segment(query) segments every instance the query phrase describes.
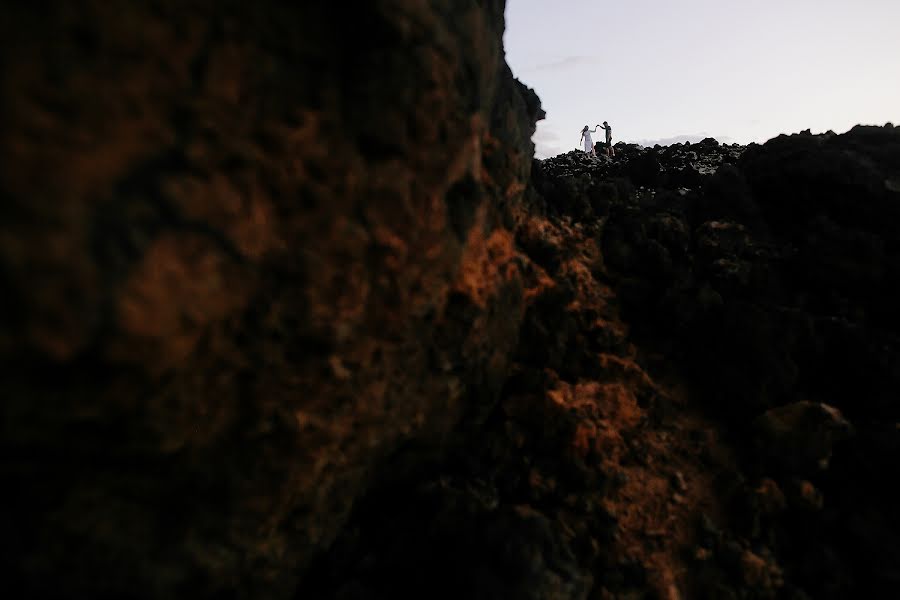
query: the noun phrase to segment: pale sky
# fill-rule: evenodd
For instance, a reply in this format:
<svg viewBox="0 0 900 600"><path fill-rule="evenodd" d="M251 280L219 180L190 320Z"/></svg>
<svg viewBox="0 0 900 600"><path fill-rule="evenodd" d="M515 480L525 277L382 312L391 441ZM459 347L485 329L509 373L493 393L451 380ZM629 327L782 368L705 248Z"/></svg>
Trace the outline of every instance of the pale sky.
<svg viewBox="0 0 900 600"><path fill-rule="evenodd" d="M614 141L661 143L712 136L724 142L761 142L780 134L804 130L844 132L856 124L900 123L900 0L507 0L505 45L508 61L515 76L537 91L547 115L535 134L536 155L541 158L577 148L582 127L608 121L613 128ZM602 139L602 129L593 138Z"/></svg>

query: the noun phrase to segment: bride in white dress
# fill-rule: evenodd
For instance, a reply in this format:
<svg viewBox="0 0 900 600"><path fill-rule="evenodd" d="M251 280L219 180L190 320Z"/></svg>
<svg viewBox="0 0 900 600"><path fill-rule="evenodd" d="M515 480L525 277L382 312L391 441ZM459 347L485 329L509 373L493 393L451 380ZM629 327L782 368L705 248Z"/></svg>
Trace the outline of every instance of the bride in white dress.
<svg viewBox="0 0 900 600"><path fill-rule="evenodd" d="M591 133L596 132L599 125L595 126L594 130L590 130L586 124L581 132L582 136L582 140L584 143L584 152L596 156L594 145L592 140Z"/></svg>

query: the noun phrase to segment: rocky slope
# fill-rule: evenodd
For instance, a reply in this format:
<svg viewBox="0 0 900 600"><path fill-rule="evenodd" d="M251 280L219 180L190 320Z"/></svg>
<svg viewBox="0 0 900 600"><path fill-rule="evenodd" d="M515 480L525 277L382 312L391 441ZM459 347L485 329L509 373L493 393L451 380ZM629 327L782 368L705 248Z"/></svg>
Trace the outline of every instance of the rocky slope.
<svg viewBox="0 0 900 600"><path fill-rule="evenodd" d="M714 142L650 149L620 145L615 161L575 153L532 163L534 122L542 116L537 96L512 78L502 54L503 1L382 0L347 7L322 3L184 3L154 0L120 9L108 2L13 4L0 24L0 215L3 517L5 582L32 597L151 598L842 598L868 592L882 597L897 584L900 541L892 481L900 451L896 394L900 370L896 281L900 271L900 129L861 127L841 136L802 134L743 149Z"/></svg>
<svg viewBox="0 0 900 600"><path fill-rule="evenodd" d="M741 471L751 488L764 482L768 493L779 487L788 501L770 515L751 518L740 501L735 516L745 522L735 529L746 542L771 551L783 564L785 581L817 598L849 597L865 592L881 595L896 585L900 555L898 524L892 508L898 499L884 476L897 470L900 411L895 392L900 381L900 341L896 308L900 299L895 283L900 267L900 129L887 127L857 127L846 134L780 136L764 145L749 147L733 165L722 168L697 191L684 194L660 193L613 206L605 220L603 250L636 341L688 377L697 398L731 431L732 444L741 449Z"/></svg>
<svg viewBox="0 0 900 600"><path fill-rule="evenodd" d="M891 398L900 375L893 307L898 301L890 279L898 267L897 185L900 130L861 126L842 136L785 135L763 146L723 147L710 139L699 145L651 149L621 146L619 160L593 159L578 152L535 163L526 200L530 211L515 235L537 279L526 288L527 307L514 363L497 407L481 430L413 477L389 480L366 500L303 589L317 597L380 598L393 594L488 598L842 598L894 589L900 547L891 481L899 457L898 408Z"/></svg>

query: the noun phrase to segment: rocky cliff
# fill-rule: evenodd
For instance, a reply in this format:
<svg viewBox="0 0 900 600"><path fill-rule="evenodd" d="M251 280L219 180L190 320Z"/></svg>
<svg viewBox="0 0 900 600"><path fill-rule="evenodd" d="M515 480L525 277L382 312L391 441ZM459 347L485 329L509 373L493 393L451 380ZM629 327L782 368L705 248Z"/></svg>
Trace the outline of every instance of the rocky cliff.
<svg viewBox="0 0 900 600"><path fill-rule="evenodd" d="M12 4L0 24L0 215L3 527L3 568L9 586L32 597L501 598L839 598L866 591L882 594L896 583L900 540L887 473L896 472L900 441L895 393L900 375L896 280L900 270L900 132L894 128L857 128L842 136L795 135L748 148L704 143L651 149L620 145L615 161L572 154L533 163L531 137L542 114L537 95L513 79L502 55L503 0L258 3L152 1L123 6L108 2Z"/></svg>
<svg viewBox="0 0 900 600"><path fill-rule="evenodd" d="M523 314L525 279L511 230L531 165L531 135L540 110L537 97L513 79L502 57L503 2L246 3L156 1L16 4L4 9L0 151L3 411L4 565L31 593L81 597L169 597L230 591L243 597L289 597L312 557L330 545L356 500L403 447L437 453L460 428L480 422L505 380Z"/></svg>

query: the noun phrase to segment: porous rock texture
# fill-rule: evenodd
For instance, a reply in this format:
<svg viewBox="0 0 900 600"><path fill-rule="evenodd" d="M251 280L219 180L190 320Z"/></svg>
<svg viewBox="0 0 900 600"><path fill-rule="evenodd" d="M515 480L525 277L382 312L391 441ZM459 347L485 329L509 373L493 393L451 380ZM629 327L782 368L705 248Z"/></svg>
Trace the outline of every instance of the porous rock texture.
<svg viewBox="0 0 900 600"><path fill-rule="evenodd" d="M733 168L719 170L701 193L639 203L609 218L608 250L623 254L622 239L634 240L627 255L637 256L621 279L628 294L620 294L636 337L656 340L651 344L679 362L695 383L698 396L736 432L734 439L746 451L745 473L751 480L765 474L775 477L794 499L788 513L749 524L748 539L780 552L787 580L816 599L890 594L900 576L900 528L894 512L898 497L888 475L900 468L900 410L895 391L900 383L900 328L897 317L900 253L900 130L890 126L859 126L842 135L805 133L777 138L746 150ZM632 223L670 222L666 228L637 230ZM665 231L689 232L676 245L666 240Z"/></svg>
<svg viewBox="0 0 900 600"><path fill-rule="evenodd" d="M4 9L0 77L0 246L2 386L3 567L27 595L71 597L290 597L312 557L329 547L355 502L393 455L415 443L418 455L437 452L456 431L481 420L503 384L525 310L523 276L511 229L532 163L531 135L540 110L537 97L513 79L502 55L503 1L249 2L96 2L13 3Z"/></svg>
<svg viewBox="0 0 900 600"><path fill-rule="evenodd" d="M726 146L714 141L650 148L618 143L615 159L573 153L532 163L534 122L543 116L536 95L511 77L502 55L503 0L378 0L358 2L12 2L0 23L0 282L4 584L30 598L437 598L608 599L890 597L900 577L900 532L892 474L898 472L900 357L897 280L900 270L900 129L856 127L846 134L780 136L762 146Z"/></svg>
<svg viewBox="0 0 900 600"><path fill-rule="evenodd" d="M623 159L614 166L573 153L543 162L534 175L551 194L568 185L566 209L584 223L602 223L602 256L633 342L643 350L641 363L653 374L675 372L686 380L694 406L701 405L738 454L731 476L739 483L717 493L729 517L701 544L704 567L691 569L710 589L754 597L829 598L890 594L900 576L900 528L894 514L898 498L888 475L900 468L900 410L895 391L900 383L900 328L898 322L900 256L900 129L859 125L843 135L802 133L728 151L733 155L689 188L670 178L681 170L679 157L691 152L693 165L717 163L715 143L652 149L623 147ZM655 165L654 187L636 188L625 176L636 162ZM760 566L774 560L778 570Z"/></svg>

